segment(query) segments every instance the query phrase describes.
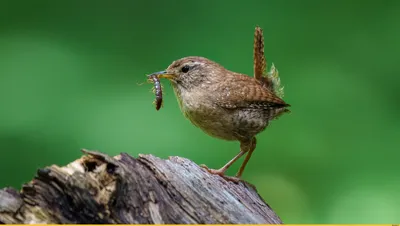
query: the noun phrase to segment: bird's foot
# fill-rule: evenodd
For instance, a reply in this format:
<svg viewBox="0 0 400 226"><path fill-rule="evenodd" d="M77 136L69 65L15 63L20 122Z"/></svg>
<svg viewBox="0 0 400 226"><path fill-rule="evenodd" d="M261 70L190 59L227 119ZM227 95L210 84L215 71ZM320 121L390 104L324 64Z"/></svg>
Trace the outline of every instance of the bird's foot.
<svg viewBox="0 0 400 226"><path fill-rule="evenodd" d="M238 177L234 176L235 177L223 175L222 177L226 179L227 181L231 181L235 183L238 183L242 180Z"/></svg>
<svg viewBox="0 0 400 226"><path fill-rule="evenodd" d="M240 178L235 176L236 177L226 176L225 174L225 170L221 169L219 169L217 170L208 168L206 165L202 164L199 166L204 169L210 173L211 174L213 174L218 175L222 177L228 181L231 181L237 183L242 180Z"/></svg>
<svg viewBox="0 0 400 226"><path fill-rule="evenodd" d="M202 164L201 163L200 167L208 171L209 173L214 174L221 176L224 176L225 171L220 169L218 170L208 168L206 165Z"/></svg>

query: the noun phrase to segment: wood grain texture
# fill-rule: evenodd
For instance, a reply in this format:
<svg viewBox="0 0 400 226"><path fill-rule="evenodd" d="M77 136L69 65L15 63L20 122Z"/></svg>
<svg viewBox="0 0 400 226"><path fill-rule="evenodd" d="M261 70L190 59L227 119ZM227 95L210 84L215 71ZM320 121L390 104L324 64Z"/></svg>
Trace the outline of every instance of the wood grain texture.
<svg viewBox="0 0 400 226"><path fill-rule="evenodd" d="M38 170L37 174L33 180L24 186L20 192L10 188L0 189L0 223L60 223L67 224L76 223L107 224L122 223L126 224L139 223L159 224L165 223L172 224L195 223L267 223L278 224L282 223L280 219L258 194L254 187L244 182L234 183L226 180L219 176L210 174L188 159L177 157L170 157L167 161L151 155L140 155L137 159L123 153L113 158L99 152L85 151L86 155L64 167L52 166Z"/></svg>

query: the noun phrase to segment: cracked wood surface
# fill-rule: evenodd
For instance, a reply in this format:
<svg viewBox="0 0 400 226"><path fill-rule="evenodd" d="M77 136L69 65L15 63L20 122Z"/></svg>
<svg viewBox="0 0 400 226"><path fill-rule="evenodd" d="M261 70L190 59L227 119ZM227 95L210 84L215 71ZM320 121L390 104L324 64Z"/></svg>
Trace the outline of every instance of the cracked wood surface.
<svg viewBox="0 0 400 226"><path fill-rule="evenodd" d="M64 167L52 166L43 169L39 169L34 179L23 187L20 192L10 188L0 189L0 223L61 223L66 224L77 223L106 224L120 223L127 224L140 223L161 224L206 223L210 224L217 223L261 223L282 224L280 219L258 194L254 187L244 182L234 183L226 180L219 176L210 174L188 159L177 157L170 157L167 161L151 155L139 155L138 159L123 153L115 157L110 157L102 153L84 150L86 155Z"/></svg>

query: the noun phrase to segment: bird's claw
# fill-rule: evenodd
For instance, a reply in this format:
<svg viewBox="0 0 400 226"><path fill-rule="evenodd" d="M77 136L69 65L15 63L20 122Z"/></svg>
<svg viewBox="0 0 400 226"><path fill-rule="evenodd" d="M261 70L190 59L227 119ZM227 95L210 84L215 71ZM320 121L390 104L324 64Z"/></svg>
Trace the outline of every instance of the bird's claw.
<svg viewBox="0 0 400 226"><path fill-rule="evenodd" d="M224 171L220 170L211 169L206 166L207 165L201 164L200 167L204 169L210 173L213 174L221 176L224 176Z"/></svg>
<svg viewBox="0 0 400 226"><path fill-rule="evenodd" d="M228 181L231 181L237 183L242 180L240 178L235 176L236 177L227 176L225 175L225 171L221 170L222 169L217 170L208 168L206 165L202 164L199 166L204 169L210 173L211 174L218 175L222 177Z"/></svg>

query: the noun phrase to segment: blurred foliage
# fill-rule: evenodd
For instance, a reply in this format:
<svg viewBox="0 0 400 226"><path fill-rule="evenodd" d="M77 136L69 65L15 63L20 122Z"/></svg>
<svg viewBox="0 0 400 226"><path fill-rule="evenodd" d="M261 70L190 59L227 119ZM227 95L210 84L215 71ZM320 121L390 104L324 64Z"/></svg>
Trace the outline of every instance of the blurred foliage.
<svg viewBox="0 0 400 226"><path fill-rule="evenodd" d="M170 85L164 80L165 94L164 108L157 112L152 104L151 84L145 83L145 74L164 69L174 60L185 56L196 55L207 57L234 71L252 75L252 47L254 27L258 25L264 29L266 59L278 68L285 91L285 100L292 105L292 112L273 122L267 130L258 136L258 145L243 178L256 185L260 193L286 223L400 223L399 125L400 69L398 61L400 50L400 1L319 1L315 0L299 1L292 0L216 1L156 1L152 0L84 1L2 0L0 4L0 142L1 155L0 174L0 187L13 186L18 188L33 177L36 169L53 164L64 165L81 156L80 148L96 149L114 156L123 151L135 156L141 153L151 153L164 158L177 155L189 158L199 164L204 163L213 168L219 168L239 151L239 144L211 138L185 120L180 112ZM241 163L236 163L229 173L233 175Z"/></svg>

